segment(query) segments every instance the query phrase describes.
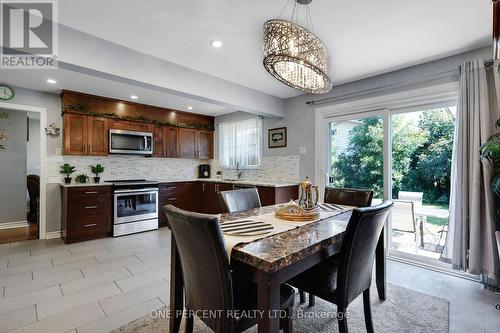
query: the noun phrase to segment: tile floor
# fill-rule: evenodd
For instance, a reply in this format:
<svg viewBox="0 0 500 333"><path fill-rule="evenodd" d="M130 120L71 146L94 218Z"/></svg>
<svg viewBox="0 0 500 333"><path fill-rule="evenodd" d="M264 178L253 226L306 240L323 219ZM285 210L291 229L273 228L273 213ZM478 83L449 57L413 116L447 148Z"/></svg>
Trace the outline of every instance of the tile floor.
<svg viewBox="0 0 500 333"><path fill-rule="evenodd" d="M94 333L110 331L147 314L152 310L168 304L170 235L168 230L163 230L117 238L109 238L69 245L64 245L60 240L30 241L0 245L0 332L62 332L89 332ZM481 286L477 283L389 260L388 267L388 281L425 293L448 299L450 303L450 332L498 332L500 325L500 311L495 309L495 304L500 302L500 296L481 290Z"/></svg>

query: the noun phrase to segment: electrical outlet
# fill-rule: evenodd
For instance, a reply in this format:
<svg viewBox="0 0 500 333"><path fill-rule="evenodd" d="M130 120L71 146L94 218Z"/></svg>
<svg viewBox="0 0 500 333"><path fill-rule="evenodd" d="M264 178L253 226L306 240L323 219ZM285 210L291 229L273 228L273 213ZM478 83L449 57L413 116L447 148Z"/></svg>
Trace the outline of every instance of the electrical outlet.
<svg viewBox="0 0 500 333"><path fill-rule="evenodd" d="M302 155L303 155L307 154L307 150L305 146L300 146L299 149L299 154Z"/></svg>

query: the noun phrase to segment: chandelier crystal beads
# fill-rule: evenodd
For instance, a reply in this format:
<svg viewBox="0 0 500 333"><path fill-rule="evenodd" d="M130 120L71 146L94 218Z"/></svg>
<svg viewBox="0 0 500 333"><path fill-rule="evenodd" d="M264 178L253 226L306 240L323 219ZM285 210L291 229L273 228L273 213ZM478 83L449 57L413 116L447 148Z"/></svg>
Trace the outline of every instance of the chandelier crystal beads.
<svg viewBox="0 0 500 333"><path fill-rule="evenodd" d="M317 36L305 28L291 21L280 19L272 19L264 23L264 57L263 64L267 71L278 80L287 85L305 92L316 94L322 94L331 90L332 86L330 75L330 59L327 48Z"/></svg>

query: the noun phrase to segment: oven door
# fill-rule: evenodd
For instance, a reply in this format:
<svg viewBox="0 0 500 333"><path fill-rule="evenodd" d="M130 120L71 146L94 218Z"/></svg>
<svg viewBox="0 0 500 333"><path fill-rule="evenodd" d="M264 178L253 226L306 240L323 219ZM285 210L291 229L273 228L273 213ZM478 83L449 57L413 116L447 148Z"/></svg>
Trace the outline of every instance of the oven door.
<svg viewBox="0 0 500 333"><path fill-rule="evenodd" d="M151 189L121 190L114 190L114 224L124 223L149 219L153 219L158 218L158 188L149 188Z"/></svg>
<svg viewBox="0 0 500 333"><path fill-rule="evenodd" d="M152 133L144 132L137 132L131 131L117 130L111 129L109 132L109 153L126 154L131 154L150 155L153 153L152 142Z"/></svg>

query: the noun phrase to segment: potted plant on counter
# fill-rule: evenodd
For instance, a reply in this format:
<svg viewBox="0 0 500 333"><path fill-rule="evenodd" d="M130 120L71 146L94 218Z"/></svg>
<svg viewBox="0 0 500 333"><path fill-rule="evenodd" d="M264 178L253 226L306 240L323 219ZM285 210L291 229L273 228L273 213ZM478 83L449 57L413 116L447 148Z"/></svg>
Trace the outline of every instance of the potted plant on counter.
<svg viewBox="0 0 500 333"><path fill-rule="evenodd" d="M79 183L83 184L88 182L90 178L85 174L81 174L79 175L75 178L75 180L78 184Z"/></svg>
<svg viewBox="0 0 500 333"><path fill-rule="evenodd" d="M66 175L65 180L65 184L70 184L71 182L71 174L75 172L75 167L67 163L63 164L65 165L60 166L60 173L64 174Z"/></svg>
<svg viewBox="0 0 500 333"><path fill-rule="evenodd" d="M94 179L95 183L99 183L100 181L99 173L100 174L104 172L104 168L102 165L98 164L94 165L96 166L91 165L91 169L93 174L95 175Z"/></svg>

